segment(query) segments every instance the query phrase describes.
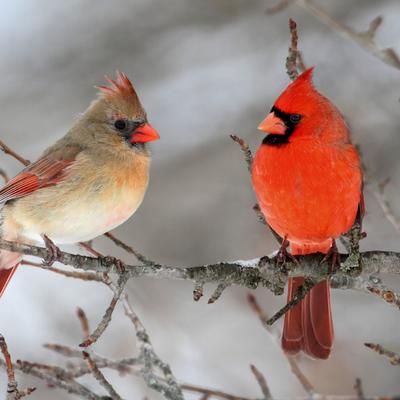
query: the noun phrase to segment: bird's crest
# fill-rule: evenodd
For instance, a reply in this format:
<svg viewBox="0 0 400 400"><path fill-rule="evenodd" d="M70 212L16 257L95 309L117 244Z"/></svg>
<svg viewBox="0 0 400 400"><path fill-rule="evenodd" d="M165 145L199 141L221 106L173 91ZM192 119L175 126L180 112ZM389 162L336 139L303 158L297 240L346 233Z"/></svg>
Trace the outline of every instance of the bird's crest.
<svg viewBox="0 0 400 400"><path fill-rule="evenodd" d="M117 71L115 80L105 76L105 79L109 82L110 86L96 86L100 91L101 95L107 100L126 100L128 101L135 100L138 98L135 90L132 84L127 75L121 72Z"/></svg>
<svg viewBox="0 0 400 400"><path fill-rule="evenodd" d="M298 113L307 110L308 106L313 106L316 100L318 102L321 97L320 93L313 86L312 78L314 67L311 67L298 76L296 80L291 83L282 93L275 102L276 107L286 112Z"/></svg>

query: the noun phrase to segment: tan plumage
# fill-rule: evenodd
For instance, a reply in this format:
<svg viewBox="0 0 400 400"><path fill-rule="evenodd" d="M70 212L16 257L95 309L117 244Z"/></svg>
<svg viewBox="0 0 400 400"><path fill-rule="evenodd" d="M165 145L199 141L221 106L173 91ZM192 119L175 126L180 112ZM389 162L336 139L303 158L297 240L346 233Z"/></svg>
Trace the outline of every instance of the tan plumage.
<svg viewBox="0 0 400 400"><path fill-rule="evenodd" d="M39 160L20 174L0 191L0 199L7 201L1 212L1 233L3 238L28 243L40 243L44 234L58 244L79 242L89 240L114 228L128 219L136 210L142 201L148 184L150 155L145 142L158 139L158 134L147 122L146 114L128 78L123 74L119 74L116 81L110 80L111 87L100 87L101 96L93 102L66 135L45 151ZM4 269L13 267L20 257L0 250L0 294L5 283L5 274ZM125 121L126 128L119 130L117 121Z"/></svg>

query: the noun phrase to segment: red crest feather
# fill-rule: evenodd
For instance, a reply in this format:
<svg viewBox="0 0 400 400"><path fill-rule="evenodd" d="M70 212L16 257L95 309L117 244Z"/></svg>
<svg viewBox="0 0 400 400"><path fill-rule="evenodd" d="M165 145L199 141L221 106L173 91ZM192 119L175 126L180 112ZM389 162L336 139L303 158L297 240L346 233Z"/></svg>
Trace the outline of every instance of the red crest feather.
<svg viewBox="0 0 400 400"><path fill-rule="evenodd" d="M117 77L115 81L107 76L104 77L110 84L110 86L96 86L100 91L103 96L107 99L111 100L117 98L128 100L135 98L137 99L137 95L135 90L132 84L127 75L121 72L117 71Z"/></svg>
<svg viewBox="0 0 400 400"><path fill-rule="evenodd" d="M314 67L311 67L298 76L281 94L277 99L274 105L278 108L289 113L306 113L309 107L315 107L316 104L319 103L322 96L313 86L312 78Z"/></svg>

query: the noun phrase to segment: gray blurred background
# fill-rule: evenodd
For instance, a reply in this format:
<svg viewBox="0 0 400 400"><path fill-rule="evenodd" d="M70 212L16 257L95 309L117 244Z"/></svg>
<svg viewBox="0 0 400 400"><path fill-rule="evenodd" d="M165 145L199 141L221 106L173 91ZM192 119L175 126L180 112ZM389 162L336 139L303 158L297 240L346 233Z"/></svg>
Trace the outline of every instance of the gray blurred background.
<svg viewBox="0 0 400 400"><path fill-rule="evenodd" d="M103 76L118 69L127 73L134 83L148 112L150 122L159 130L163 140L154 143L150 186L143 205L131 220L116 230L116 234L154 260L175 265L194 265L218 261L252 258L267 254L277 247L268 230L257 221L251 209L255 199L239 148L227 137L230 132L245 137L255 151L263 137L255 129L277 96L288 83L284 65L289 40L287 19L293 16L299 24L300 46L307 66L315 65L315 85L335 103L348 119L355 142L359 144L370 173L379 181L391 177L387 192L395 212L400 216L400 188L399 71L388 66L345 39L296 6L273 16L263 14L269 2L260 0L164 0L98 1L2 0L0 18L0 138L32 161L50 144L65 133L78 113L83 111L97 93L93 86L104 82ZM205 297L198 304L192 301L192 286L188 283L151 280L139 280L130 283L131 299L162 358L170 363L179 381L207 386L250 397L261 395L248 366L252 362L264 373L276 399L290 399L304 394L281 352L248 307L245 288L229 288L215 305L207 305ZM40 347L45 341L76 345L82 339L75 311L78 305L85 309L94 328L110 300L110 293L98 285L64 278L44 271L25 267L19 270L0 304L0 331L7 339L13 358L59 363L63 360ZM336 340L333 356L327 361L313 361L304 357L298 360L302 369L319 392L340 395L353 393L354 378L361 377L368 395L400 393L400 370L363 347L363 342L376 342L400 352L400 316L398 310L371 296L347 291L333 291L333 300ZM383 44L400 50L400 2L396 0L319 0L320 4L339 20L357 29L366 29L371 19L380 14L386 18L377 38ZM385 218L374 197L366 188L368 238L362 244L363 249L399 249L399 235ZM110 326L96 346L97 351L111 357L135 355L135 337L131 327L119 307ZM146 389L140 379L106 370L107 375L125 399L137 399L147 395L151 399L160 399L159 395ZM33 384L39 388L31 399L71 399L72 395L46 387L43 383L19 377L20 385ZM263 288L255 292L268 314L284 304L285 296L275 297ZM15 160L0 153L0 166L13 176L22 168ZM101 237L93 243L98 249L134 262ZM0 371L0 398L5 392L5 373ZM88 378L87 383L93 387L97 384ZM399 287L393 277L391 286ZM214 289L207 286L206 295Z"/></svg>

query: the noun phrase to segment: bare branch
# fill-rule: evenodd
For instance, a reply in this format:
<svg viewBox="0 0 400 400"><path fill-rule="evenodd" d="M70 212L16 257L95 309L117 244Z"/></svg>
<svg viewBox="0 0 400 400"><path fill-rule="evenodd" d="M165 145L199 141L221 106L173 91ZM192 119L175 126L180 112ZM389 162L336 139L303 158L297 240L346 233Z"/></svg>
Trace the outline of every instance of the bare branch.
<svg viewBox="0 0 400 400"><path fill-rule="evenodd" d="M356 393L357 396L357 400L366 400L366 398L364 395L363 389L362 387L362 383L360 378L356 378L355 384L354 385L354 389Z"/></svg>
<svg viewBox="0 0 400 400"><path fill-rule="evenodd" d="M100 385L104 387L104 388L110 395L113 400L122 400L121 396L116 392L112 385L108 382L103 374L97 366L95 361L91 358L88 352L84 351L82 352L84 360L86 360L88 366L91 372Z"/></svg>
<svg viewBox="0 0 400 400"><path fill-rule="evenodd" d="M189 384L182 384L181 387L183 390L201 394L206 395L209 399L209 397L213 397L225 400L254 400L252 399L238 396L226 393L218 390L205 388L200 386Z"/></svg>
<svg viewBox="0 0 400 400"><path fill-rule="evenodd" d="M367 31L365 32L357 32L336 20L331 16L322 8L310 0L297 0L296 3L322 22L331 28L359 45L359 46L385 63L397 69L400 69L400 58L393 48L380 48L378 44L375 41L375 35L377 30L383 21L383 17L377 17L371 22Z"/></svg>
<svg viewBox="0 0 400 400"><path fill-rule="evenodd" d="M389 362L393 365L400 366L400 355L385 348L379 344L369 343L364 343L365 346L378 353L379 354L383 355L388 358Z"/></svg>
<svg viewBox="0 0 400 400"><path fill-rule="evenodd" d="M26 166L30 164L30 161L24 158L18 154L8 146L2 141L0 139L0 150L16 159L17 160L21 163Z"/></svg>
<svg viewBox="0 0 400 400"><path fill-rule="evenodd" d="M0 169L0 175L3 179L5 184L6 183L10 180L9 179L8 174L2 169Z"/></svg>
<svg viewBox="0 0 400 400"><path fill-rule="evenodd" d="M298 42L297 25L293 19L289 19L289 26L291 37L291 43L288 51L288 55L286 61L286 69L289 77L293 82L297 78L299 74L297 68L297 63L298 53L297 46Z"/></svg>
<svg viewBox="0 0 400 400"><path fill-rule="evenodd" d="M128 280L128 274L124 273L119 276L117 285L115 289L113 297L102 319L96 328L94 332L87 337L87 339L82 342L79 346L82 347L87 347L95 343L105 330L110 322L112 317L113 312L118 301L123 291Z"/></svg>
<svg viewBox="0 0 400 400"><path fill-rule="evenodd" d="M138 341L139 351L139 358L144 366L140 370L141 375L149 387L159 392L166 398L170 400L184 400L181 388L177 382L171 370L170 366L161 360L155 352L148 335L138 316L135 314L129 302L127 294L125 293L122 299L126 316L130 319L134 326L136 331L136 337ZM164 380L159 378L155 373L154 368L157 367L163 375Z"/></svg>
<svg viewBox="0 0 400 400"><path fill-rule="evenodd" d="M285 353L282 349L280 345L280 338L270 325L266 324L269 319L265 312L261 308L258 303L256 298L253 294L249 293L247 298L250 305L253 310L260 320L263 326L269 333L276 343L281 349L283 354L286 358L291 368L292 373L296 376L306 393L309 395L310 399L313 399L316 394L315 389L308 379L303 373L299 367L294 357Z"/></svg>
<svg viewBox="0 0 400 400"><path fill-rule="evenodd" d="M65 377L68 377L68 373L59 367L43 366L42 370L37 368L39 364L35 363L31 363L24 361L18 361L13 366L14 370L19 370L27 375L31 375L47 382L49 385L63 389L70 393L76 394L88 400L104 400L104 398L95 394L84 386L73 380L67 381L61 379L56 375L54 373L60 374ZM6 364L0 359L0 367L6 368ZM28 394L29 389L23 392Z"/></svg>
<svg viewBox="0 0 400 400"><path fill-rule="evenodd" d="M379 285L382 287L368 287L367 289L372 293L376 295L381 298L388 303L400 309L400 294L395 292L383 285Z"/></svg>
<svg viewBox="0 0 400 400"><path fill-rule="evenodd" d="M303 300L307 294L318 282L314 281L310 279L305 279L304 283L300 286L296 292L291 300L283 307L270 318L266 322L267 325L271 325L284 315L287 311L296 306L299 302Z"/></svg>
<svg viewBox="0 0 400 400"><path fill-rule="evenodd" d="M395 215L389 202L386 196L385 189L389 183L389 179L387 179L381 183L375 184L371 183L367 186L373 194L382 210L386 218L392 225L399 234L400 232L400 219Z"/></svg>
<svg viewBox="0 0 400 400"><path fill-rule="evenodd" d="M281 0L275 4L266 8L266 14L274 14L280 11L282 11L295 1L296 0Z"/></svg>
<svg viewBox="0 0 400 400"><path fill-rule="evenodd" d="M79 321L80 321L84 340L87 340L90 334L89 322L87 318L86 314L82 308L78 307L77 310L77 314Z"/></svg>
<svg viewBox="0 0 400 400"><path fill-rule="evenodd" d="M267 223L259 205L260 204L255 204L253 207L254 212L255 212L258 219L262 224L267 225Z"/></svg>
<svg viewBox="0 0 400 400"><path fill-rule="evenodd" d="M21 261L21 265L25 265L34 267L46 270L68 277L82 280L87 281L93 281L104 282L104 279L102 275L98 273L91 272L69 271L64 270L50 266L47 266L42 263L36 263L25 260Z"/></svg>
<svg viewBox="0 0 400 400"><path fill-rule="evenodd" d="M193 300L195 301L199 301L202 296L203 296L204 292L204 283L198 282L194 284L196 285L195 286L193 292Z"/></svg>
<svg viewBox="0 0 400 400"><path fill-rule="evenodd" d="M272 400L272 396L269 389L265 378L262 374L254 365L250 365L250 368L256 379L260 387L263 394L263 400Z"/></svg>
<svg viewBox="0 0 400 400"><path fill-rule="evenodd" d="M253 161L253 156L250 149L248 145L243 139L238 136L234 135L230 135L231 139L239 145L244 155L248 170L251 174Z"/></svg>
<svg viewBox="0 0 400 400"><path fill-rule="evenodd" d="M317 254L297 256L297 263L287 262L287 271L277 268L275 258L264 257L244 261L224 262L193 267L160 265L156 266L125 265L125 276L131 278L148 277L160 279L187 280L193 282L198 282L237 285L253 289L259 286L268 287L274 294L282 294L288 277L294 277L301 276L320 281L328 276L328 263L321 263L321 256ZM393 273L400 274L400 253L388 251L369 251L360 253L360 259L355 259L347 254L341 254L341 267L331 278L331 288L354 289L370 293L367 288L376 287L380 284L379 274ZM97 258L62 252L58 260L67 265L71 265L80 269L101 272L114 272L119 273L115 259L111 257L101 257ZM13 242L0 239L0 248L11 251L43 258L47 256L48 250L40 247ZM353 271L359 271L359 261L363 267L362 274L355 276Z"/></svg>
<svg viewBox="0 0 400 400"><path fill-rule="evenodd" d="M14 370L10 354L8 350L7 344L3 336L0 333L0 349L4 357L8 381L7 388L7 393L6 400L18 400L22 398L31 394L37 388L33 387L27 388L21 391L18 390L18 386L17 382L15 378Z"/></svg>
<svg viewBox="0 0 400 400"><path fill-rule="evenodd" d="M117 246L122 248L127 252L134 255L138 261L142 262L145 265L149 265L153 266L158 264L150 260L146 257L119 239L109 232L105 233L104 236L108 238L116 244Z"/></svg>
<svg viewBox="0 0 400 400"><path fill-rule="evenodd" d="M222 294L222 293L229 285L225 283L220 283L215 290L211 296L208 301L208 304L211 304L215 302L219 299Z"/></svg>

